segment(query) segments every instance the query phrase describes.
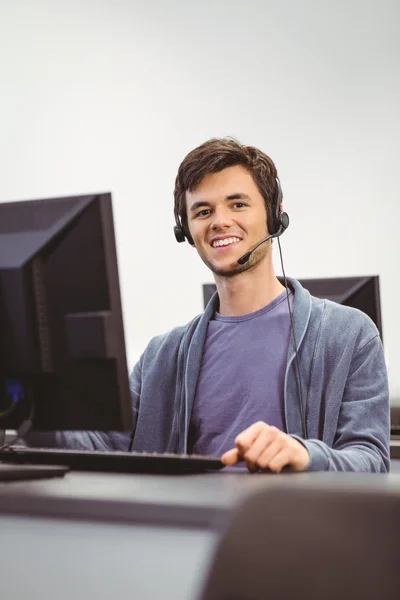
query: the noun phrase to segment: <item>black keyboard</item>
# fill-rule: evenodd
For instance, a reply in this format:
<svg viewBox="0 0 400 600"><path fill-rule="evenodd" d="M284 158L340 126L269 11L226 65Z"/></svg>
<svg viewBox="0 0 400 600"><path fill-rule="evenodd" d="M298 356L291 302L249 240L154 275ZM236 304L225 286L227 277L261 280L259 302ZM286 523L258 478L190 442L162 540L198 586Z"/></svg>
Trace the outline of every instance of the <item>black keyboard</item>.
<svg viewBox="0 0 400 600"><path fill-rule="evenodd" d="M14 447L11 449L7 449L0 453L0 462L7 463L46 465L65 465L72 470L129 473L145 473L170 474L195 473L221 469L224 465L218 457L198 455L163 453L148 453L113 451L97 451L18 447Z"/></svg>

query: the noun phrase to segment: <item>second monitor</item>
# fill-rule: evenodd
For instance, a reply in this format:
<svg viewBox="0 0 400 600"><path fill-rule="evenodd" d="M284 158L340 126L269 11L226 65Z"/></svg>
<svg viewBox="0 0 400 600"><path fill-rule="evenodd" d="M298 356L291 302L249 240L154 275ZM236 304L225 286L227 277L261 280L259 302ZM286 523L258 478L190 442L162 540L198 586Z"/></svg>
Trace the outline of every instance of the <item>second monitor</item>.
<svg viewBox="0 0 400 600"><path fill-rule="evenodd" d="M358 277L323 278L311 279L300 279L299 283L310 292L310 294L318 298L326 298L341 304L359 309L370 317L375 324L380 334L381 340L383 340L379 280L379 276L362 276ZM216 290L215 284L203 284L203 300L204 308ZM279 281L283 282L282 278L278 277Z"/></svg>

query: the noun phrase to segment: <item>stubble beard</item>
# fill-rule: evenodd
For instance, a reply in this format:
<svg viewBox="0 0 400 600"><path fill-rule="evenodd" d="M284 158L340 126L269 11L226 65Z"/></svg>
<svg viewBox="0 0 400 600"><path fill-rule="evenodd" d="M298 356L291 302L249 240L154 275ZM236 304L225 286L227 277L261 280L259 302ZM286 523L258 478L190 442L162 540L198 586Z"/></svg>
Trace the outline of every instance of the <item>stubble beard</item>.
<svg viewBox="0 0 400 600"><path fill-rule="evenodd" d="M267 242L254 251L247 262L242 265L237 263L237 259L230 267L224 268L220 268L204 257L201 257L203 261L206 265L216 276L221 277L230 278L246 271L250 271L255 270L260 263L264 260L270 251L271 242Z"/></svg>

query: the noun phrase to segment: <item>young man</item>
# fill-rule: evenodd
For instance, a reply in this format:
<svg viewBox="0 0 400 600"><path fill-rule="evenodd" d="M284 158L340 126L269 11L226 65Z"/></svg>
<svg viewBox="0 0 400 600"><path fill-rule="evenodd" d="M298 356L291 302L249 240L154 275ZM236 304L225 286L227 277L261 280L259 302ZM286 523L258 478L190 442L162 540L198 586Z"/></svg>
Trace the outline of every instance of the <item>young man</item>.
<svg viewBox="0 0 400 600"><path fill-rule="evenodd" d="M377 329L368 317L357 310L314 298L296 280L288 279L286 289L274 274L271 239L257 246L268 235L281 233L289 223L282 210L280 189L275 166L270 158L256 148L243 146L231 139L209 140L188 154L179 168L175 188L176 237L191 243L214 275L217 291L204 312L188 324L151 340L131 375L132 403L137 417L135 430L131 437L117 433L104 434L95 432L57 434L57 443L72 447L129 449L147 451L211 454L221 456L226 466L244 462L250 471L264 469L280 472L285 467L298 471L317 470L385 472L389 470L389 404L387 378L383 350Z"/></svg>

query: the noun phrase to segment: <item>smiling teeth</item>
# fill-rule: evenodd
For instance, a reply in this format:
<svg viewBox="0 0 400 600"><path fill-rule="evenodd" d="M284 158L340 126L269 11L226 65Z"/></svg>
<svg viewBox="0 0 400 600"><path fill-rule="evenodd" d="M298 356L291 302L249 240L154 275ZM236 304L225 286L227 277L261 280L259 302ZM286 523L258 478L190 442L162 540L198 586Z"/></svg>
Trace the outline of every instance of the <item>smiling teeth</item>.
<svg viewBox="0 0 400 600"><path fill-rule="evenodd" d="M232 238L227 238L222 240L218 240L214 241L212 245L214 248L234 243L240 242L240 239L236 237L230 237Z"/></svg>

